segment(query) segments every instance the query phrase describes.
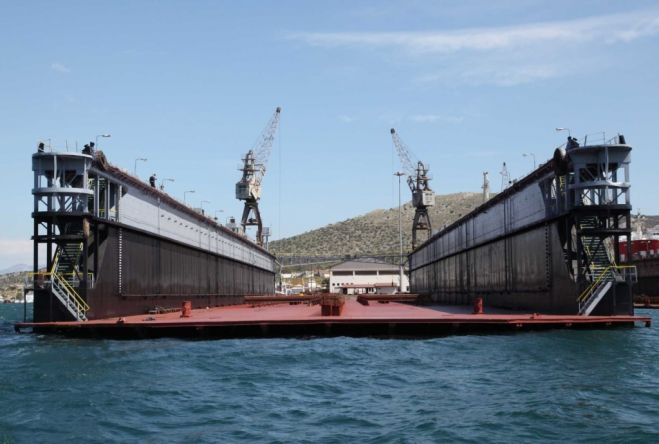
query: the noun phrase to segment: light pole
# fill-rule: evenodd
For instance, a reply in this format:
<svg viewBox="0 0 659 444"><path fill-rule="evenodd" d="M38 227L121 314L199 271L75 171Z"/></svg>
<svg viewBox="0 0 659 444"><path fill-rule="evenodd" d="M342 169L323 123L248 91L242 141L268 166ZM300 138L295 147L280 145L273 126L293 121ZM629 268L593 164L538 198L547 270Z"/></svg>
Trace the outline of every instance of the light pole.
<svg viewBox="0 0 659 444"><path fill-rule="evenodd" d="M101 138L110 138L111 136L111 134L99 134L101 135L96 135L95 140L95 145L98 150L98 139Z"/></svg>
<svg viewBox="0 0 659 444"><path fill-rule="evenodd" d="M206 200L202 200L201 199L200 204L201 213L204 214L203 204L206 203L210 203L210 201Z"/></svg>
<svg viewBox="0 0 659 444"><path fill-rule="evenodd" d="M402 293L403 273L403 252L402 229L402 225L401 192L401 177L406 175L404 173L399 171L393 174L398 177L398 208L399 216L398 220L399 230L399 254L400 252L399 261L399 293Z"/></svg>
<svg viewBox="0 0 659 444"><path fill-rule="evenodd" d="M173 178L165 178L161 180L160 190L163 191L164 191L165 186L165 182L168 181L175 182L175 179Z"/></svg>
<svg viewBox="0 0 659 444"><path fill-rule="evenodd" d="M530 152L532 153L523 153L522 156L525 157L529 157L529 156L533 158L534 170L536 169L537 165L536 161L536 157L534 153Z"/></svg>
<svg viewBox="0 0 659 444"><path fill-rule="evenodd" d="M217 221L218 219L217 213L218 215L218 213L222 213L225 211L222 209L218 209L220 210L215 210L214 215L214 220Z"/></svg>
<svg viewBox="0 0 659 444"><path fill-rule="evenodd" d="M569 128L563 127L558 127L554 129L557 132L566 131L568 132L568 136L571 137L571 133Z"/></svg>
<svg viewBox="0 0 659 444"><path fill-rule="evenodd" d="M137 176L137 162L139 161L143 161L145 162L149 159L140 157L141 158L136 158L134 162L134 175Z"/></svg>
<svg viewBox="0 0 659 444"><path fill-rule="evenodd" d="M189 193L195 193L195 190L187 190L189 191L184 191L184 205L186 202L186 195Z"/></svg>

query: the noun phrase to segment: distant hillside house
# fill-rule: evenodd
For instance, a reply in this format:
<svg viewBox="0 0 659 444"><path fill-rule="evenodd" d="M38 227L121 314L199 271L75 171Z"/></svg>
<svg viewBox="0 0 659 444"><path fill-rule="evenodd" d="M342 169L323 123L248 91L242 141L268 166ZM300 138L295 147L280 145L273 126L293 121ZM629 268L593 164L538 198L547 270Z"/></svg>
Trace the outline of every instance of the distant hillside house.
<svg viewBox="0 0 659 444"><path fill-rule="evenodd" d="M329 289L330 293L355 294L391 294L398 292L399 282L399 266L377 261L369 260L352 260L341 263L330 268ZM409 292L409 280L406 271L403 276L402 292Z"/></svg>

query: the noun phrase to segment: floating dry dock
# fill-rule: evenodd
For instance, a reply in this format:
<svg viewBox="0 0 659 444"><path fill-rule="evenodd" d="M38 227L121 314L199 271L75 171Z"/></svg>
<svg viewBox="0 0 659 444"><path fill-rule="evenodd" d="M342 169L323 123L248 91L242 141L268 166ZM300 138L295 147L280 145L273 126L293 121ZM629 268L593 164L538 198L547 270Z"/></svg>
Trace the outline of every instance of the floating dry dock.
<svg viewBox="0 0 659 444"><path fill-rule="evenodd" d="M30 323L15 324L17 331L30 328L39 333L57 333L72 336L106 338L143 338L166 337L209 338L339 336L422 337L440 336L450 334L490 332L505 332L557 328L608 328L618 326L633 326L638 323L651 326L651 318L647 316L605 316L545 315L529 313L485 314L471 314L466 307L446 306L418 306L395 302L381 301L372 301L367 305L348 298L339 316L322 316L322 305L304 301L286 302L263 302L264 305L248 304L192 310L186 318L179 312L151 315L138 315L85 321Z"/></svg>

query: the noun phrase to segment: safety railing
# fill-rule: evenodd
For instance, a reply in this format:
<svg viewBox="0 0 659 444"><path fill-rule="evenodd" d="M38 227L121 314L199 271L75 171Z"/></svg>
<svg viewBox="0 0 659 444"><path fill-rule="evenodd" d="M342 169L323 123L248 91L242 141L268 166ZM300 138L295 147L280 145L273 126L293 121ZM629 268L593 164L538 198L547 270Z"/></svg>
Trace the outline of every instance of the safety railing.
<svg viewBox="0 0 659 444"><path fill-rule="evenodd" d="M116 208L112 207L114 208L110 208L106 216L106 210L102 208L98 210L99 212L99 218L106 219L113 221L117 221L117 212Z"/></svg>
<svg viewBox="0 0 659 444"><path fill-rule="evenodd" d="M558 187L561 194L564 194L566 189L566 182L567 182L565 174L560 176L558 176Z"/></svg>
<svg viewBox="0 0 659 444"><path fill-rule="evenodd" d="M60 276L66 280L69 284L77 286L80 282L80 280L84 273L74 272L64 273L56 273ZM87 288L89 289L93 288L95 283L94 278L94 272L87 272Z"/></svg>
<svg viewBox="0 0 659 444"><path fill-rule="evenodd" d="M608 266L593 266L591 276L594 278L591 284L578 296L577 301L581 304L588 300L593 293L600 287L600 284L609 280L614 281L626 281L629 277L634 284L638 279L636 266L632 265L610 265Z"/></svg>
<svg viewBox="0 0 659 444"><path fill-rule="evenodd" d="M66 298L64 302L68 309L72 309L72 313L78 318L84 317L84 314L90 309L89 305L85 302L73 286L66 280L62 274L54 272L39 272L37 273L28 273L28 278L32 278L35 282L37 286L44 286L49 285L58 292L63 293Z"/></svg>
<svg viewBox="0 0 659 444"><path fill-rule="evenodd" d="M64 279L60 274L56 273L53 276L53 284L63 287L68 296L73 300L78 311L85 312L91 308L88 305L66 279Z"/></svg>
<svg viewBox="0 0 659 444"><path fill-rule="evenodd" d="M32 283L35 277L41 282L40 286L50 283L49 276L56 274L68 282L72 286L79 284L82 273L72 272L67 273L55 272L48 272L28 273L25 279L26 282ZM95 282L94 273L89 271L87 274L87 288L90 289L94 287Z"/></svg>

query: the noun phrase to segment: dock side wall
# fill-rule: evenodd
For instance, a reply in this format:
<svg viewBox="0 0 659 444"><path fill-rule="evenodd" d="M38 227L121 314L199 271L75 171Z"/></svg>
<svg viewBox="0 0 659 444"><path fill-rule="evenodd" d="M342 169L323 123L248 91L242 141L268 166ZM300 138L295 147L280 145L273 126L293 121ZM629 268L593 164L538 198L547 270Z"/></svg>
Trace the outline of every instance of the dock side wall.
<svg viewBox="0 0 659 444"><path fill-rule="evenodd" d="M440 303L455 304L471 304L474 297L483 297L486 305L503 308L529 310L548 313L575 313L577 309L576 295L577 287L570 277L562 257L562 251L555 223L549 223L500 238L432 262L412 271L412 292L430 295L433 301Z"/></svg>
<svg viewBox="0 0 659 444"><path fill-rule="evenodd" d="M410 255L411 292L429 295L437 303L470 304L475 297L483 297L486 305L503 308L520 309L549 313L575 313L577 309L577 287L570 275L564 257L559 234L560 225L564 219L560 216L559 209L549 190L554 176L553 170L547 166L533 182L514 186L514 192L509 192L441 232Z"/></svg>
<svg viewBox="0 0 659 444"><path fill-rule="evenodd" d="M99 272L95 288L89 292L88 303L92 307L88 317L93 318L143 313L155 307L178 307L185 300L191 300L194 308L200 308L241 303L244 295L270 294L274 292L274 273L251 265L182 244L119 226L107 225L107 236L99 253Z"/></svg>

